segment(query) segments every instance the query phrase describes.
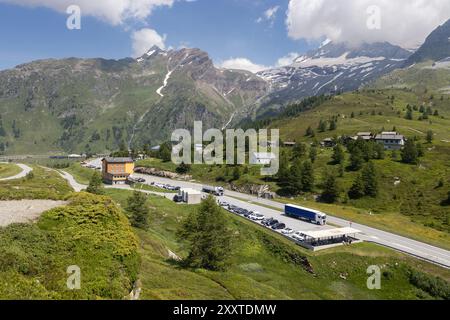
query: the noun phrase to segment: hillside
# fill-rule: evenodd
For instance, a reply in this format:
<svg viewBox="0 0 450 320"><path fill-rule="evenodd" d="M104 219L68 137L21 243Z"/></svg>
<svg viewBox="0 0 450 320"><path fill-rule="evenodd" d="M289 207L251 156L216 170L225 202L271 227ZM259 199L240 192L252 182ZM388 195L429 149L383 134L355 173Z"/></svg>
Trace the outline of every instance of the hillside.
<svg viewBox="0 0 450 320"><path fill-rule="evenodd" d="M44 214L36 224L17 224L0 229L0 299L125 299L131 291L138 272L137 240L130 227L128 221L121 211L108 198L79 193L69 199L69 205L51 210ZM80 268L82 277L81 290L67 291L67 268L75 264Z"/></svg>
<svg viewBox="0 0 450 320"><path fill-rule="evenodd" d="M310 144L317 144L326 138L333 138L341 136L354 136L359 132L378 132L394 129L409 139L416 139L425 152L416 165L402 163L400 152L385 152L383 159L373 159L378 178L378 194L376 198L366 197L355 200L348 198L347 193L360 171L355 171L350 168L350 155L345 151L345 160L342 166L334 164L332 160L333 149L329 148L318 148L318 153L313 165L315 182L312 191L302 193L293 199L280 199L280 201L296 202L323 210L328 213L428 242L450 249L450 208L444 204L450 189L450 97L444 94L440 95L431 86L426 95L424 89L369 89L335 96L328 99L311 99L311 103L293 105L277 117L270 118L263 121L248 124L248 127L266 127L280 129L282 141L294 141L307 145L306 150L299 159L294 157L292 148L282 148L287 156L287 166L291 166L296 160L305 161L309 159ZM274 177L269 178L260 176L258 167L247 166L239 168L236 180L235 173L236 169L231 166L209 166L193 165L190 172L196 180L227 186L246 192L259 186L266 185L272 191L281 192L283 182ZM324 175L329 172L336 172L340 191L339 200L333 205L324 205L315 201L322 191ZM155 160L143 160L139 165L174 171L176 167L170 163L162 163ZM337 129L329 131L328 126L331 119L337 119ZM413 120L405 119L408 103L412 111ZM433 132L433 143L425 142L429 129ZM309 126L315 131L314 137L305 136ZM321 132L318 128L321 121L327 123L325 131ZM418 120L425 117L429 106L431 113L426 119ZM420 112L422 104L424 113Z"/></svg>
<svg viewBox="0 0 450 320"><path fill-rule="evenodd" d="M386 153L383 160L374 160L379 179L379 194L375 199L365 198L358 200L341 199L350 206L366 210L381 216L395 214L385 220L389 226L388 219L394 219L396 214L402 214L415 223L449 233L450 208L440 205L450 190L450 130L450 100L448 95L432 97L431 89L426 95L407 89L386 89L382 90L370 90L336 96L318 107L300 114L293 119L276 120L270 124L270 128L280 128L283 140L311 143L310 142L341 136L353 136L358 132L372 132L377 133L383 130L396 130L410 139L417 137L425 150L425 155L417 166L400 163L399 154ZM340 168L331 162L332 149L322 149L319 153L315 166L317 179L322 179L323 173L329 170L336 170ZM405 119L408 104L415 110L424 105L438 111L439 116L429 116L427 120L418 120L422 114L418 111L413 111L413 120ZM328 121L334 117L338 117L337 130L321 132L317 129L320 121ZM339 180L344 191L350 188L356 175L351 170L347 170ZM315 138L306 137L305 133L308 127L312 127L316 131ZM429 130L433 131L434 139L432 144L426 143L425 138ZM345 163L349 164L348 154ZM365 219L372 220L371 216Z"/></svg>
<svg viewBox="0 0 450 320"><path fill-rule="evenodd" d="M172 259L175 255L183 259L187 254L186 243L177 236L177 230L189 214L199 209L199 206L189 206L176 204L169 200L155 196L147 196L150 210L149 230L131 229L125 210L131 191L116 189L105 189L106 196L98 196L85 193L72 194L64 180L55 172L35 167L33 178L18 180L13 183L0 182L2 189L7 189L11 192L6 199L55 198L48 190L58 184L63 192L58 197L69 201L68 205L45 212L36 223L10 225L0 229L0 299L127 299L135 283L141 290L140 299L248 299L252 300L279 299L448 299L450 274L448 270L378 246L367 243L340 247L317 253L312 253L299 247L283 237L240 217L225 213L235 238L231 267L225 271L212 271L188 268ZM367 276L366 270L369 265L381 265L383 290L368 290L366 286ZM80 267L82 274L81 290L71 291L66 289L67 267L74 264ZM33 187L33 193L12 193L18 189L29 189Z"/></svg>
<svg viewBox="0 0 450 320"><path fill-rule="evenodd" d="M168 200L152 196L147 200L151 208L149 231L136 230L141 242L140 251L142 262L139 277L142 284L142 299L248 299L253 300L282 299L410 299L431 298L426 292L412 284L410 276L416 270L422 270L424 274L433 273L447 280L449 275L446 270L421 262L374 245L365 244L328 250L324 252L313 254L297 246L284 238L241 218L232 215L228 216L237 239L230 269L225 272L216 272L199 269L187 269L169 258L169 250L182 258L186 255L186 245L176 237L176 230L191 211L198 210L197 206L180 206ZM383 265L383 290L368 290L366 286L366 269L371 264ZM124 206L129 192L108 189L108 194Z"/></svg>
<svg viewBox="0 0 450 320"><path fill-rule="evenodd" d="M177 51L163 51L156 47L139 59L108 60L100 59L85 59L44 60L18 66L13 69L0 72L0 153L13 154L29 154L57 152L82 153L113 151L122 145L137 146L156 143L167 138L174 128L191 128L194 120L202 120L205 127L223 127L229 123L237 111L245 113L245 109L267 91L266 82L248 72L216 69L207 54L197 49L184 49Z"/></svg>
<svg viewBox="0 0 450 320"><path fill-rule="evenodd" d="M430 60L437 61L441 60L450 56L450 19L448 21L434 30L426 39L424 43L414 54L410 56L406 63L407 66L410 66L414 64L424 62Z"/></svg>

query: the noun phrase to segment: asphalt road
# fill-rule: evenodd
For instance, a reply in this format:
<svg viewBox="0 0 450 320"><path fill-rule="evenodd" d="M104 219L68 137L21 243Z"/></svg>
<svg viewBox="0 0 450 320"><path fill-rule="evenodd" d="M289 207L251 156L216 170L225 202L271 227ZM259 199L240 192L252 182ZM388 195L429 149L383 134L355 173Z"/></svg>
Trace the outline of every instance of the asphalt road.
<svg viewBox="0 0 450 320"><path fill-rule="evenodd" d="M27 174L31 172L33 169L30 167L26 165L22 164L15 164L18 166L22 169L22 172L16 175L9 177L1 179L0 180L1 181L7 181L11 180L20 179L27 176Z"/></svg>
<svg viewBox="0 0 450 320"><path fill-rule="evenodd" d="M361 231L362 233L356 237L364 241L376 243L433 263L434 263L450 269L450 251L440 248L418 241L374 228L335 217L328 214L328 223L340 227L351 227ZM267 217L272 217L284 223L289 227L297 231L304 231L321 230L332 227L328 226L319 226L298 220L284 215L284 205L278 202L265 199L261 199L250 195L226 190L225 195L221 200L238 206L246 209L259 212ZM202 190L202 184L185 181L176 181L169 179L139 174L134 174L133 177L141 177L145 179L147 184L154 182L195 189L196 190Z"/></svg>
<svg viewBox="0 0 450 320"><path fill-rule="evenodd" d="M351 227L363 232L356 237L364 241L378 244L445 267L450 269L450 251L418 241L402 236L360 224L351 222L328 214L327 219L329 224L340 227ZM272 217L284 223L289 227L297 231L304 231L321 230L333 227L327 226L319 226L283 215L284 208L284 204L275 201L259 198L246 194L225 190L225 196L221 200L246 209L259 212L267 217ZM139 174L134 174L133 177L140 177L146 179L147 184L154 182L195 189L201 191L203 186L202 184L186 181L177 181L165 178ZM101 166L100 160L96 159L89 163L97 166Z"/></svg>

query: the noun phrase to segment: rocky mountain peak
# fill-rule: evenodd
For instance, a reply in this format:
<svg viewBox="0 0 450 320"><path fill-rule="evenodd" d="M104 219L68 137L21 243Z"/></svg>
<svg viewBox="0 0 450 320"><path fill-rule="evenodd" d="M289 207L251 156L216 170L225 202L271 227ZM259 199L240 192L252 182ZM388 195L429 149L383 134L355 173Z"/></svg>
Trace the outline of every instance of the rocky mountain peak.
<svg viewBox="0 0 450 320"><path fill-rule="evenodd" d="M294 66L300 67L319 66L329 66L362 62L366 63L371 60L382 60L386 59L393 60L406 60L411 54L410 52L398 46L393 45L387 42L368 43L364 43L357 45L353 45L349 43L336 43L328 41L326 42L319 48L308 52L294 61Z"/></svg>
<svg viewBox="0 0 450 320"><path fill-rule="evenodd" d="M408 60L406 64L408 66L417 63L423 62L428 60L437 61L450 57L450 19L447 22L440 26L435 29L426 39L424 43Z"/></svg>

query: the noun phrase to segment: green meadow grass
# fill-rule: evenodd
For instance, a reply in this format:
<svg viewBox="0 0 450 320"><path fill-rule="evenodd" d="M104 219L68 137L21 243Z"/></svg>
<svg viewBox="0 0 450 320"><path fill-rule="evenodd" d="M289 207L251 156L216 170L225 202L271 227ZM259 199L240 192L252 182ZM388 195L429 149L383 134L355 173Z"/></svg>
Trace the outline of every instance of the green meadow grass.
<svg viewBox="0 0 450 320"><path fill-rule="evenodd" d="M63 169L63 171L65 171L72 175L77 182L84 185L88 185L91 178L94 172L92 169L89 169L84 167L79 163L73 163L67 168Z"/></svg>
<svg viewBox="0 0 450 320"><path fill-rule="evenodd" d="M325 205L315 202L314 198L321 192L320 182L326 172L338 171L338 167L331 163L332 149L320 148L314 166L316 186L312 193L303 194L295 199L278 198L283 202L294 202L320 208L326 208L329 214L349 219L446 248L450 248L450 207L441 205L450 190L450 103L449 95L440 95L430 89L426 95L419 87L414 89L370 89L336 96L317 107L293 118L278 120L271 124L269 128L280 129L282 141L293 141L302 142L308 145L323 139L347 135L352 136L359 132L365 131L376 132L395 129L408 138L419 137L425 151L425 156L421 158L419 165L408 165L391 158L391 152L386 152L385 160L374 160L379 179L379 195L375 198L365 197L358 200L351 200L345 196L358 173L346 169L343 176L338 178L341 194L340 201L334 205ZM233 167L219 166L192 165L191 172L193 179L207 183L227 186L233 172ZM279 189L274 179L260 176L259 167L248 166L246 174L242 167L240 179L231 182L236 186L255 185L268 185L274 192ZM404 119L407 104L419 106L423 105L439 111L439 116L429 116L428 120L419 121L420 112L414 111L414 120ZM157 159L149 159L137 163L139 165L174 171L176 166L171 163L164 163ZM334 131L318 132L317 128L320 120L328 120L338 116L338 128ZM434 140L432 144L425 143L427 130L433 130ZM305 136L306 129L310 126L317 132L313 139ZM344 165L349 166L349 154ZM394 185L397 178L401 183ZM289 154L291 149L284 149Z"/></svg>
<svg viewBox="0 0 450 320"><path fill-rule="evenodd" d="M32 174L21 179L6 181L0 181L0 200L10 200L33 199L47 199L58 200L65 199L73 190L63 178L55 171L37 166L33 166L33 170Z"/></svg>
<svg viewBox="0 0 450 320"><path fill-rule="evenodd" d="M186 245L175 236L180 225L190 212L197 210L199 206L187 206L174 203L161 197L149 196L148 203L151 209L149 230L136 230L140 240L141 265L139 278L142 284L142 299L333 299L415 299L428 296L409 282L408 276L410 267L440 276L448 281L450 277L448 270L417 260L376 245L366 243L338 248L318 253L312 253L299 247L283 237L239 217L229 214L230 227L235 231L236 247L229 270L225 272L214 272L198 269L185 269L178 263L169 259L168 249L180 257L188 255ZM374 264L380 265L384 275L382 281L382 290L368 290L366 286L367 276L367 267ZM106 193L124 207L130 191L108 189ZM307 266L312 267L313 273L309 272Z"/></svg>
<svg viewBox="0 0 450 320"><path fill-rule="evenodd" d="M5 178L11 177L16 175L20 173L22 170L21 168L14 164L12 164L0 163L0 179Z"/></svg>
<svg viewBox="0 0 450 320"><path fill-rule="evenodd" d="M68 206L53 209L43 214L36 224L16 224L0 229L0 299L124 299L130 293L138 274L139 260L137 249L138 243L126 217L110 198L81 193L70 197ZM80 267L81 277L80 290L67 290L67 268L74 265Z"/></svg>

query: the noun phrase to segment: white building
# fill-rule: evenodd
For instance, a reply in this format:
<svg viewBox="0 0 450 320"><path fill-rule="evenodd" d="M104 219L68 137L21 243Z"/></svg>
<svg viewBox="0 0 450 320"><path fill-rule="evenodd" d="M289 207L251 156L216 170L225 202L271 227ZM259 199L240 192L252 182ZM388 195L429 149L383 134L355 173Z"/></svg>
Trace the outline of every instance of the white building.
<svg viewBox="0 0 450 320"><path fill-rule="evenodd" d="M404 136L399 134L396 132L383 132L380 134L376 135L375 140L378 143L383 144L384 148L388 150L399 150L403 148L405 144L405 140Z"/></svg>
<svg viewBox="0 0 450 320"><path fill-rule="evenodd" d="M184 202L191 205L197 204L201 203L202 197L202 193L199 191L193 189L187 188L180 190L179 195L181 195Z"/></svg>
<svg viewBox="0 0 450 320"><path fill-rule="evenodd" d="M253 152L250 158L250 164L259 165L270 165L272 161L276 159L276 157L274 153L261 153Z"/></svg>
<svg viewBox="0 0 450 320"><path fill-rule="evenodd" d="M84 157L81 155L75 154L71 154L67 156L69 157L67 158L72 159L80 159Z"/></svg>

